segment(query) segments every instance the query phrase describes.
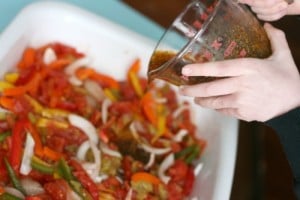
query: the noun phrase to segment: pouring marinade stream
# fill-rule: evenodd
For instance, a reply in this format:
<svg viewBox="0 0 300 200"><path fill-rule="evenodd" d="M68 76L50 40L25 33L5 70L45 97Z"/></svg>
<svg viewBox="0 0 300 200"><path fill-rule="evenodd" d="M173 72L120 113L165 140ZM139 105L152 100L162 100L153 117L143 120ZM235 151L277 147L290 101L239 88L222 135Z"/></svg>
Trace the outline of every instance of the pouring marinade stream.
<svg viewBox="0 0 300 200"><path fill-rule="evenodd" d="M30 47L26 48L21 59L12 70L4 74L0 84L0 199L51 199L55 200L68 199L148 199L152 198L165 199L174 199L174 194L179 199L183 199L189 196L192 190L197 173L194 164L199 160L206 145L205 141L197 136L196 127L191 118L189 107L189 103L177 100L175 91L167 84L161 85L147 84L147 79L139 75L141 64L138 58L128 67L126 77L122 80L118 80L89 66L87 56L70 46L55 42L36 48Z"/></svg>

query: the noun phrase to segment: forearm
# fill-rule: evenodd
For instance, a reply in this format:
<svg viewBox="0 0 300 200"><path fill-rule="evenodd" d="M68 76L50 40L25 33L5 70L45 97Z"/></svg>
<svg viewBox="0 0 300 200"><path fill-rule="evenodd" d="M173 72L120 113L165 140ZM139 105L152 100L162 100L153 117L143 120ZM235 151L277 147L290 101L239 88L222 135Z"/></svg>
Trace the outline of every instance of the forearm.
<svg viewBox="0 0 300 200"><path fill-rule="evenodd" d="M266 124L273 128L275 130L279 137L290 165L291 169L293 173L295 186L295 192L299 200L300 198L300 143L300 109L299 107L285 114L275 118L266 122Z"/></svg>
<svg viewBox="0 0 300 200"><path fill-rule="evenodd" d="M295 1L291 4L289 6L287 10L287 14L290 15L299 15L300 13L300 0L293 0Z"/></svg>

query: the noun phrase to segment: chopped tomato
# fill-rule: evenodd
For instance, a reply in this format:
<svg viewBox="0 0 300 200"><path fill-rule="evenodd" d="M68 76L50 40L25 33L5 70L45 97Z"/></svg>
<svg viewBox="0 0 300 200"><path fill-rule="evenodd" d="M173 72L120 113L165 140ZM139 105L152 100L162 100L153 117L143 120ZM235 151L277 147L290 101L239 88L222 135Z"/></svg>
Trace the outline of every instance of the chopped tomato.
<svg viewBox="0 0 300 200"><path fill-rule="evenodd" d="M105 74L105 70L91 68L84 63L76 67L77 60L85 55L79 52L73 47L57 42L52 42L37 48L27 47L24 52L13 73L4 74L5 79L1 81L0 106L10 112L1 112L0 129L0 186L19 186L19 180L29 178L41 184L46 192L32 196L26 196L24 200L54 200L69 199L71 194L75 194L86 200L97 199L108 199L142 198L146 200L157 199L168 199L172 200L185 199L190 193L195 181L192 164L194 160L198 158L205 147L205 141L196 137L196 126L192 122L189 109L185 109L178 115L173 115L183 104L177 100L175 91L167 84L163 85L148 84L147 79L139 76L141 63L138 57L128 68L127 75L122 81L111 75ZM175 154L173 165L164 171L164 175L170 177L168 184L163 183L158 171L164 160L171 154ZM98 83L103 90L100 98L88 85L88 80ZM187 131L183 137L177 140L171 139L182 130ZM95 152L100 152L96 161ZM52 58L46 57L50 51ZM27 139L26 134L32 135Z"/></svg>
<svg viewBox="0 0 300 200"><path fill-rule="evenodd" d="M99 191L97 186L82 167L78 162L73 159L69 161L69 165L74 168L73 174L80 182L83 186L90 194L95 200L99 199Z"/></svg>
<svg viewBox="0 0 300 200"><path fill-rule="evenodd" d="M49 182L44 185L44 188L47 194L54 200L66 200L67 198L67 194L69 189L70 191L68 184L65 180L61 179L60 179Z"/></svg>

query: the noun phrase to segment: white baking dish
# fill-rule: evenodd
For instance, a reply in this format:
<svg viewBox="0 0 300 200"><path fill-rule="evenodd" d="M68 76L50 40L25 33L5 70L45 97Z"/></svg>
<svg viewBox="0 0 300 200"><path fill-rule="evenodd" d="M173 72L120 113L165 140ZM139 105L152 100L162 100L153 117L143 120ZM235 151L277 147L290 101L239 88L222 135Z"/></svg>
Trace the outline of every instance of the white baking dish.
<svg viewBox="0 0 300 200"><path fill-rule="evenodd" d="M37 47L52 41L58 41L68 44L77 48L79 52L84 52L91 60L91 65L99 70L114 76L119 79L125 77L126 67L137 57L141 58L143 67L142 74L146 75L148 61L155 46L156 42L112 22L106 19L65 3L50 1L41 1L32 4L23 9L3 32L0 36L0 74L4 73L13 67L16 62L20 59L21 54L25 47L29 45ZM192 196L202 200L224 200L229 199L233 179L236 155L238 132L238 120L223 116L213 111L200 108L199 106L193 105L193 109L195 117L195 121L198 127L199 136L206 139L207 143L207 147L202 157L199 162L203 163L203 167L197 178L196 184Z"/></svg>

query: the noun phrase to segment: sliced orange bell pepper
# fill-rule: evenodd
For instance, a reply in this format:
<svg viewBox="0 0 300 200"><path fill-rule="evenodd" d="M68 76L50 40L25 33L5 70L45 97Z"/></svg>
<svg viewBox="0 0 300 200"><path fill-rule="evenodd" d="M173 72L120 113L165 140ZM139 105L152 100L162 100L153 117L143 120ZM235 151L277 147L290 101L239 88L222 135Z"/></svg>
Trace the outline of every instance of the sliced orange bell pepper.
<svg viewBox="0 0 300 200"><path fill-rule="evenodd" d="M144 92L138 77L138 72L140 71L141 63L140 59L136 59L130 67L127 74L127 78L128 80L131 84L136 93L139 97L143 97L142 96Z"/></svg>
<svg viewBox="0 0 300 200"><path fill-rule="evenodd" d="M19 87L8 88L3 91L3 95L6 96L19 96L25 94L27 92L27 88L24 86L17 86Z"/></svg>
<svg viewBox="0 0 300 200"><path fill-rule="evenodd" d="M88 78L89 78L98 82L104 85L105 86L116 89L119 89L120 87L118 81L116 80L112 77L111 76L100 73L91 68L83 67L79 68L78 68L75 73L78 79L79 78L80 80L84 80Z"/></svg>
<svg viewBox="0 0 300 200"><path fill-rule="evenodd" d="M143 109L143 111L147 119L154 125L156 125L158 121L158 117L156 111L156 104L153 96L151 92L147 92L142 98L141 100L141 104Z"/></svg>
<svg viewBox="0 0 300 200"><path fill-rule="evenodd" d="M138 58L136 59L135 59L133 63L131 65L128 71L130 74L130 72L137 73L140 71L141 64L141 60Z"/></svg>
<svg viewBox="0 0 300 200"><path fill-rule="evenodd" d="M94 75L95 71L95 70L91 68L83 67L79 68L78 68L75 73L78 79L79 78L80 80L84 80L92 76L93 73Z"/></svg>
<svg viewBox="0 0 300 200"><path fill-rule="evenodd" d="M36 51L34 48L29 47L27 48L26 48L24 52L21 60L18 64L17 67L20 69L24 69L30 67L35 63Z"/></svg>
<svg viewBox="0 0 300 200"><path fill-rule="evenodd" d="M92 79L99 82L104 84L105 85L106 85L111 88L118 89L120 88L118 81L116 80L112 77L108 75L103 74L98 72L96 72L90 75L91 80Z"/></svg>
<svg viewBox="0 0 300 200"><path fill-rule="evenodd" d="M26 92L35 93L38 87L40 80L41 82L42 76L38 73L36 73L32 79L25 85L23 86L19 86L11 88L8 88L3 91L3 95L6 96L17 96L24 95Z"/></svg>
<svg viewBox="0 0 300 200"><path fill-rule="evenodd" d="M15 106L16 101L15 100L14 98L3 96L1 96L0 99L0 105L6 109L11 110L9 111L13 111Z"/></svg>
<svg viewBox="0 0 300 200"><path fill-rule="evenodd" d="M57 161L61 159L62 157L63 159L63 154L59 152L55 151L52 149L46 146L43 149L43 153L44 157L54 161Z"/></svg>
<svg viewBox="0 0 300 200"><path fill-rule="evenodd" d="M49 68L52 70L57 70L62 69L71 63L72 61L73 60L69 59L63 58L65 59L60 59L56 60L49 64Z"/></svg>
<svg viewBox="0 0 300 200"><path fill-rule="evenodd" d="M131 181L135 182L142 181L150 183L156 185L161 184L162 182L159 178L147 172L137 172L133 174L131 178Z"/></svg>
<svg viewBox="0 0 300 200"><path fill-rule="evenodd" d="M35 144L34 148L35 154L39 156L43 156L43 147L42 140L38 132L34 126L29 122L28 122L26 127L34 140Z"/></svg>

